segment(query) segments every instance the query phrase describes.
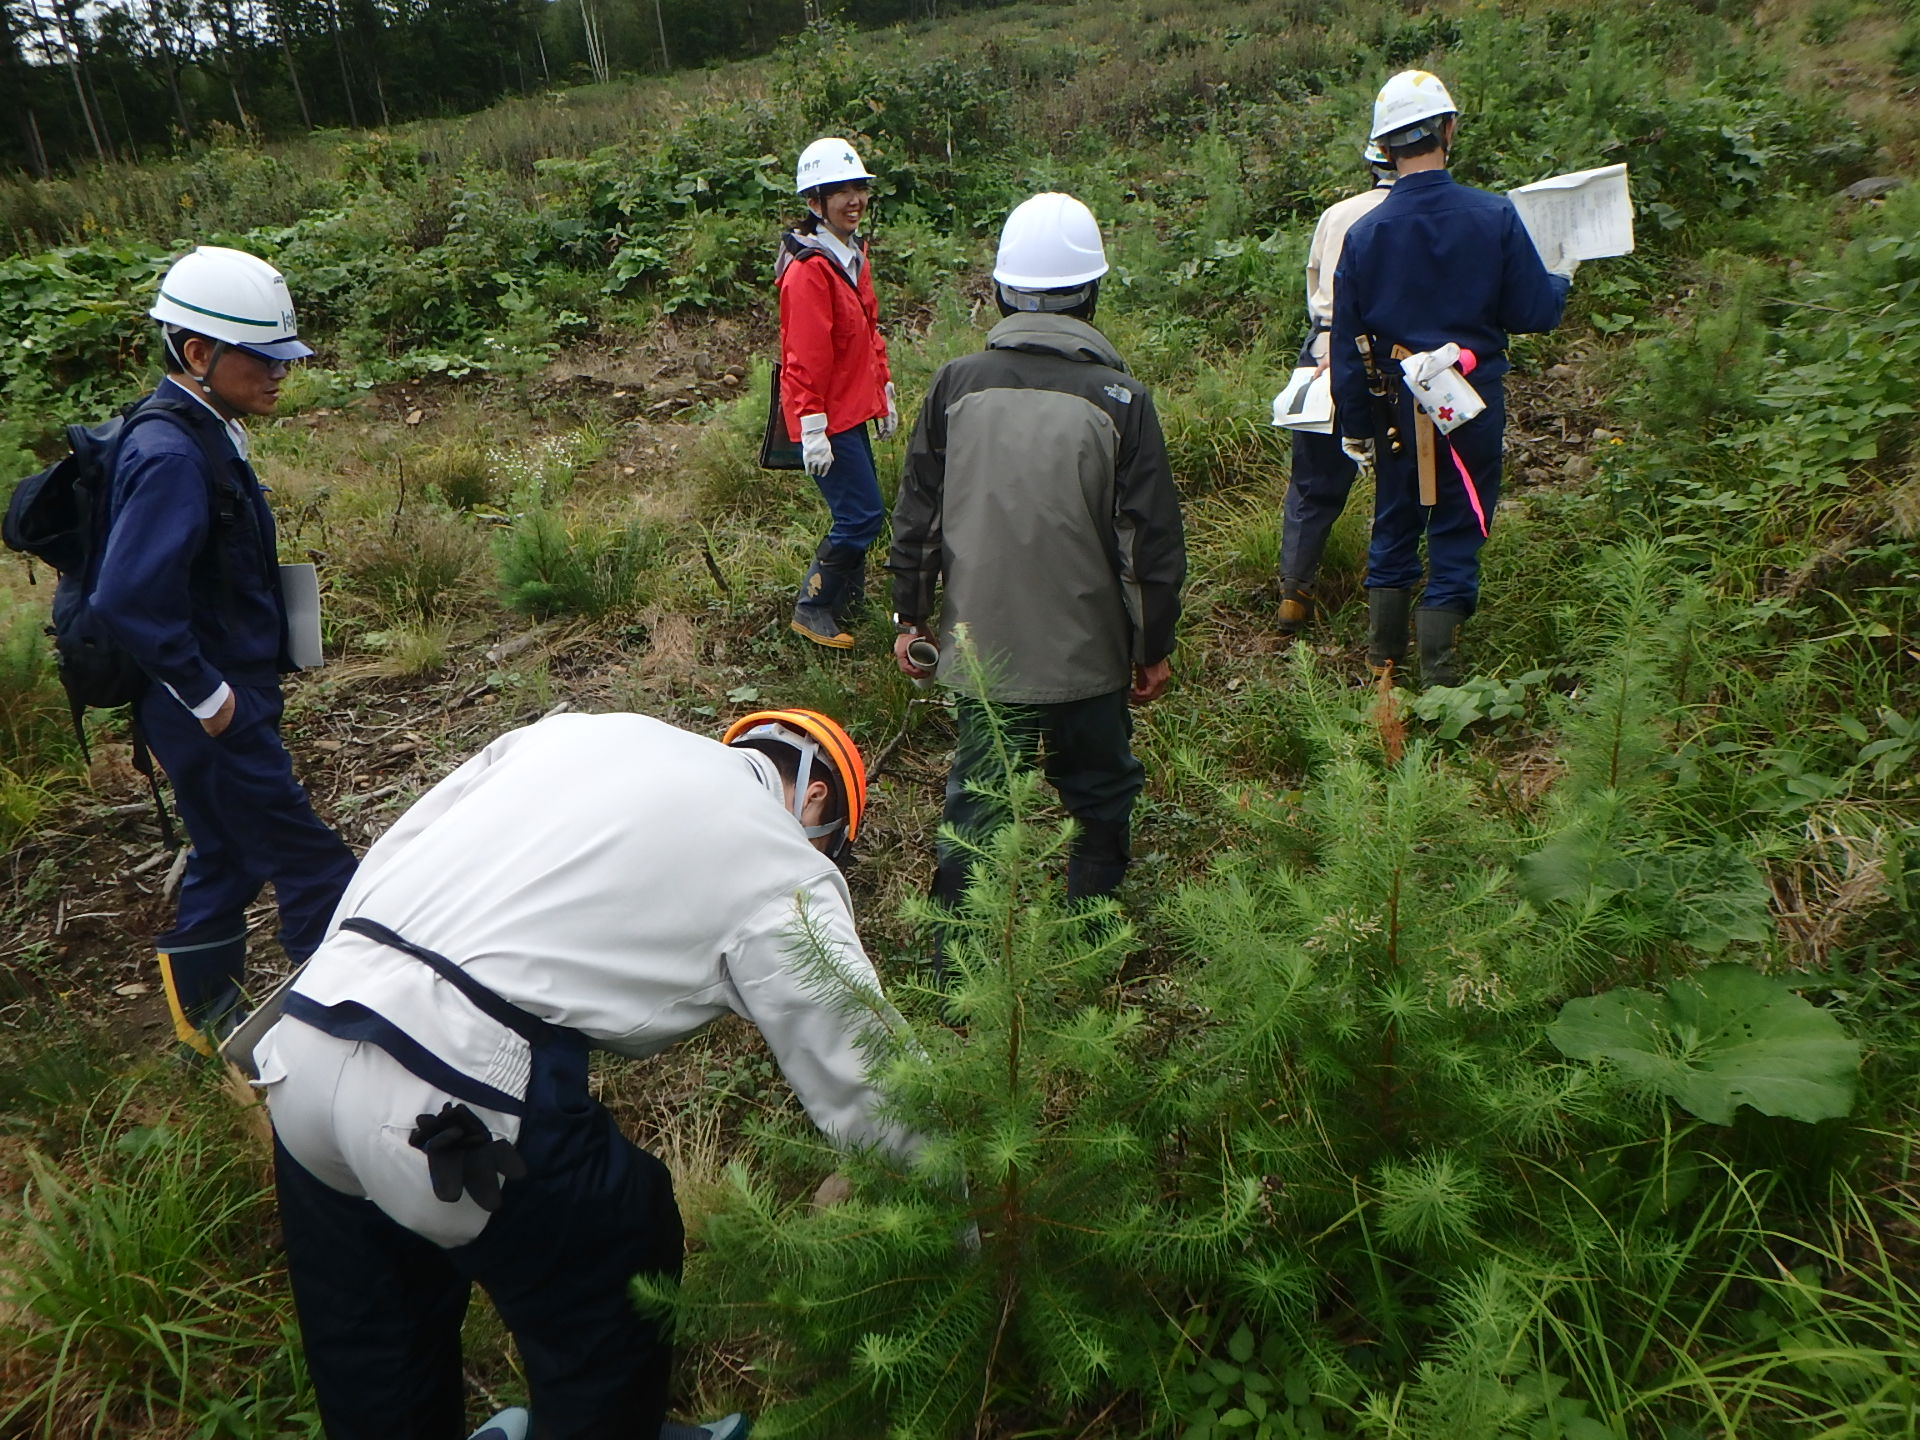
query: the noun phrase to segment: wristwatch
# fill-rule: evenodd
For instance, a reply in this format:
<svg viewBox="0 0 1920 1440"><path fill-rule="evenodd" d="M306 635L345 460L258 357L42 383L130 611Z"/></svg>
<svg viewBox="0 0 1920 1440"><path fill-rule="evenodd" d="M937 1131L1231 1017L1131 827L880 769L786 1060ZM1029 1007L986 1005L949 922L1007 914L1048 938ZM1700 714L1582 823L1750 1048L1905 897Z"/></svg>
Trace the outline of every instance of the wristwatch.
<svg viewBox="0 0 1920 1440"><path fill-rule="evenodd" d="M922 633L926 630L925 621L906 619L897 613L893 613L892 618L896 634L917 634Z"/></svg>

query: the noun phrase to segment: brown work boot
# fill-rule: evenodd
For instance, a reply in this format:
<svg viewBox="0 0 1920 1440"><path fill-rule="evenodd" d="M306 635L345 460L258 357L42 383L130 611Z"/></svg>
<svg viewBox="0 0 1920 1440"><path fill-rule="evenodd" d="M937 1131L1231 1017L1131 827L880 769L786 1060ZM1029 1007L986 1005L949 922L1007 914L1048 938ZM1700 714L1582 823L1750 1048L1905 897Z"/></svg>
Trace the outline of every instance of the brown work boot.
<svg viewBox="0 0 1920 1440"><path fill-rule="evenodd" d="M1316 609L1312 588L1300 582L1283 578L1280 583L1281 602L1279 611L1278 632L1284 636L1296 636L1315 618Z"/></svg>

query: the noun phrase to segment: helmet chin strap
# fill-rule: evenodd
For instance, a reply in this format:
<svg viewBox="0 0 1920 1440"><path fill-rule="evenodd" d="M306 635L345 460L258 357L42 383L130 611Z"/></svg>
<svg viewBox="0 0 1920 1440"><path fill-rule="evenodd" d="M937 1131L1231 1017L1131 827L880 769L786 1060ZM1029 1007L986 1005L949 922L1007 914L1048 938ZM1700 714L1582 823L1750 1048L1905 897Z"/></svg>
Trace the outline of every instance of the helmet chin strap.
<svg viewBox="0 0 1920 1440"><path fill-rule="evenodd" d="M804 833L810 840L834 834L844 829L845 820L836 820L820 825L807 825L804 816L807 790L815 758L819 750L819 745L810 738L792 743L799 753L792 805L793 814L800 823Z"/></svg>
<svg viewBox="0 0 1920 1440"><path fill-rule="evenodd" d="M214 348L204 374L194 374L177 342L179 331L169 328L164 334L165 347L169 356L188 379L192 380L207 401L218 408L220 402L210 383L211 377L219 362L232 347L228 341L212 339Z"/></svg>
<svg viewBox="0 0 1920 1440"><path fill-rule="evenodd" d="M733 742L736 746L745 740L756 739L774 740L792 747L799 755L791 805L791 811L809 840L837 834L845 829L847 821L843 818L818 825L808 825L804 815L807 791L820 745L810 737L796 734L790 729L769 723L754 729Z"/></svg>

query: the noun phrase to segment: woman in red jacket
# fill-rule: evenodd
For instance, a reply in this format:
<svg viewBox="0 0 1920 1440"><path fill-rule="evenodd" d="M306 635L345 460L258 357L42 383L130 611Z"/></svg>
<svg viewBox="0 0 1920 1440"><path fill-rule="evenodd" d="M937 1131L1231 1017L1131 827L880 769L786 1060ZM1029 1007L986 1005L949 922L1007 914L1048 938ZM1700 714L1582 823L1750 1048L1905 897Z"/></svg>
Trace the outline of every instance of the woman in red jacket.
<svg viewBox="0 0 1920 1440"><path fill-rule="evenodd" d="M865 596L866 553L881 530L885 516L866 424L877 420L880 439L890 438L897 426L897 409L864 238L857 231L869 203L871 178L850 144L836 137L810 143L798 160L795 189L807 200L809 215L783 238L775 270L781 321L781 396L789 438L801 443L805 468L816 479L834 522L819 548L796 602L790 628L815 643L842 650L855 645L848 620Z"/></svg>

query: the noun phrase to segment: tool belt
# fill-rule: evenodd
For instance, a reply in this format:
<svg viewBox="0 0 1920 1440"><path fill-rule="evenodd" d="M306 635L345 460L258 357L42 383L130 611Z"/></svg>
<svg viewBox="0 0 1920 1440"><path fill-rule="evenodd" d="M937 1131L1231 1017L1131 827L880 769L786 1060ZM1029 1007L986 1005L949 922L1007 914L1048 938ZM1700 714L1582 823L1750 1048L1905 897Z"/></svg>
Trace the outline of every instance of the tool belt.
<svg viewBox="0 0 1920 1440"><path fill-rule="evenodd" d="M511 1142L495 1138L469 1104L522 1117L528 1112L524 1100L459 1071L375 1011L353 1000L328 1005L293 990L284 999L284 1014L339 1037L378 1045L415 1076L455 1097L435 1115L420 1114L408 1144L425 1153L435 1197L452 1204L467 1193L488 1213L501 1204L500 1181L524 1177L527 1168ZM387 927L364 917L351 917L339 927L422 961L484 1014L536 1046L557 1045L585 1050L589 1041L578 1032L538 1018L482 984L449 958L408 940Z"/></svg>

